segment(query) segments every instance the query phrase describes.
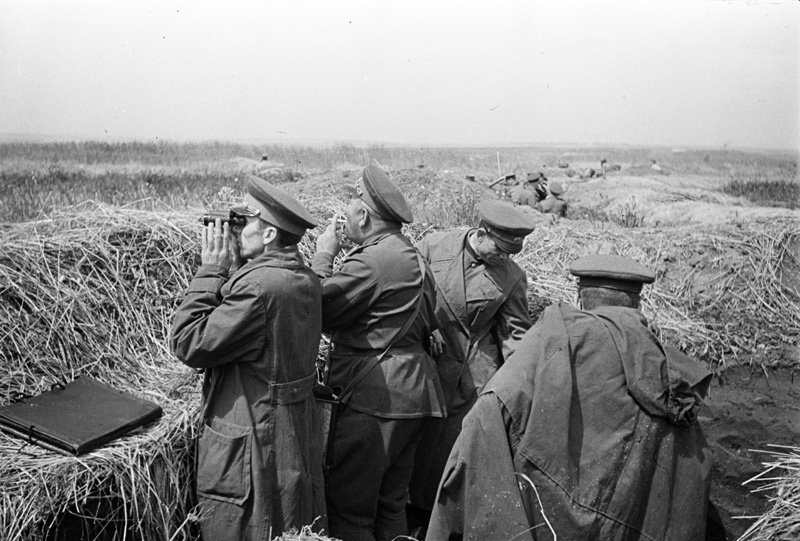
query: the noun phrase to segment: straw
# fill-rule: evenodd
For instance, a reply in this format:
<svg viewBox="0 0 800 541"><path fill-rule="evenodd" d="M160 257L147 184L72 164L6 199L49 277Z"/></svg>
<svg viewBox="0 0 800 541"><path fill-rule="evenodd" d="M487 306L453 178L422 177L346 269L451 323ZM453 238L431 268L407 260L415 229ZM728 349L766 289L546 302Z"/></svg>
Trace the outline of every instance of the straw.
<svg viewBox="0 0 800 541"><path fill-rule="evenodd" d="M756 451L772 456L772 461L764 462L765 470L744 483L762 483L752 492L771 492L767 499L774 505L761 517L735 517L739 518L758 518L738 541L792 541L800 539L800 447L769 445L773 450Z"/></svg>

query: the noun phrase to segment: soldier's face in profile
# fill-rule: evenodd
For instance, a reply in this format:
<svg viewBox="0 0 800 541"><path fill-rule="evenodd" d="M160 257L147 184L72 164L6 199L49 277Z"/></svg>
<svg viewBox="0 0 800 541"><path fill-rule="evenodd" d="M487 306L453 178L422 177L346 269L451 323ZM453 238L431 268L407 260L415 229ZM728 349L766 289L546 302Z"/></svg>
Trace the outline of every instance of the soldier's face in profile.
<svg viewBox="0 0 800 541"><path fill-rule="evenodd" d="M263 253L265 244L264 239L266 229L271 227L265 222L256 217L246 217L247 222L245 226L235 226L234 231L236 239L236 248L239 252L239 256L243 259L253 259Z"/></svg>

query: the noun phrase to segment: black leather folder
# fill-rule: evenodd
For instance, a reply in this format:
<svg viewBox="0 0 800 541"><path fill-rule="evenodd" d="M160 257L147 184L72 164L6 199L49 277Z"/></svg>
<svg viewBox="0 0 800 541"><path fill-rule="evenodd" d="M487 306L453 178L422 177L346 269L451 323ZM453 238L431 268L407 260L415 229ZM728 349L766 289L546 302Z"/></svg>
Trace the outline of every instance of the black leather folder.
<svg viewBox="0 0 800 541"><path fill-rule="evenodd" d="M81 455L159 418L162 414L162 408L154 403L113 388L86 376L82 376L63 386L59 386L41 394L0 408L0 429L20 437L31 443L68 455Z"/></svg>

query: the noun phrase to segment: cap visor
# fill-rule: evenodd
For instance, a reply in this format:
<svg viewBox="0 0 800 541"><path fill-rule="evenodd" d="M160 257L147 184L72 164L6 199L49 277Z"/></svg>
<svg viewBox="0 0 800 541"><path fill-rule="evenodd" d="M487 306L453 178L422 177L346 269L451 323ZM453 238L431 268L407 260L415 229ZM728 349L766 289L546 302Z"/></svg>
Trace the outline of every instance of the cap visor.
<svg viewBox="0 0 800 541"><path fill-rule="evenodd" d="M522 243L518 244L509 242L505 240L494 234L490 233L498 248L504 252L511 254L519 253L522 249Z"/></svg>

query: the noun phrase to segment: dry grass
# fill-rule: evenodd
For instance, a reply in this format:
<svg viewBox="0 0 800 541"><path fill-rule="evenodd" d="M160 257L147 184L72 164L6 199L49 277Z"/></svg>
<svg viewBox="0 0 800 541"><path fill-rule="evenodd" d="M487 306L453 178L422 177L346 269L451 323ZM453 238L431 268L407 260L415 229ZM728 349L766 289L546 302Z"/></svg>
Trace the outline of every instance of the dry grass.
<svg viewBox="0 0 800 541"><path fill-rule="evenodd" d="M574 282L568 271L569 264L578 257L592 253L614 253L630 257L656 270L657 278L655 284L644 289L643 310L654 328L663 339L719 370L733 364L748 363L769 365L787 362L786 349L797 346L800 339L800 292L783 278L782 269L784 260L798 257L789 248L800 236L796 221L789 219L711 226L694 225L668 229L628 228L617 226L591 226L585 222L562 221L555 225L538 229L529 237L525 250L516 258L533 280L529 292L529 302L534 316L553 300L571 301L574 295Z"/></svg>
<svg viewBox="0 0 800 541"><path fill-rule="evenodd" d="M773 507L761 517L745 517L758 519L740 538L739 541L794 541L800 538L800 447L771 446L773 450L763 452L771 456L772 461L764 463L766 470L745 483L758 482L762 484L754 492L775 492L767 498L773 503Z"/></svg>
<svg viewBox="0 0 800 541"><path fill-rule="evenodd" d="M157 403L164 408L164 417L146 430L78 458L57 455L2 434L0 438L0 539L40 539L59 530L74 535L81 529L88 538L125 534L141 539L191 539L190 493L198 376L171 359L166 343L169 321L182 289L186 287L196 252L180 226L189 227L177 217L97 206L52 217L49 221L23 224L5 231L0 251L0 318L3 330L0 353L4 370L0 382L0 395L4 404L16 392L35 394L49 389L51 385L84 374Z"/></svg>

